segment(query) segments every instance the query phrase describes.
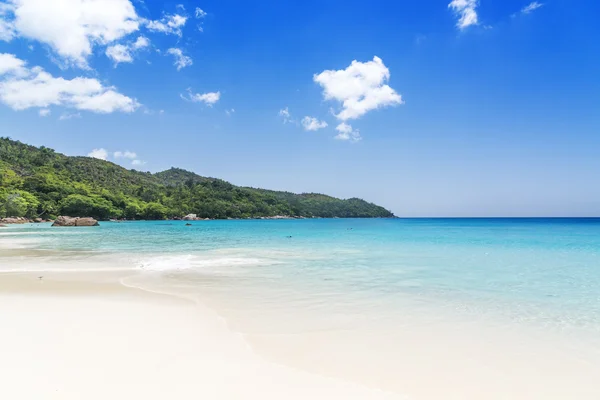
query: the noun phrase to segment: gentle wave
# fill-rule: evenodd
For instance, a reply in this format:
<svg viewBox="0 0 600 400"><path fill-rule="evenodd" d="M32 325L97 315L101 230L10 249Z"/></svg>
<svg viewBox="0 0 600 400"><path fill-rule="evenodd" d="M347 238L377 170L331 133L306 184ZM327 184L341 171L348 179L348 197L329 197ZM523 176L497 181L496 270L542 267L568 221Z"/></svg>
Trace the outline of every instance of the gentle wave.
<svg viewBox="0 0 600 400"><path fill-rule="evenodd" d="M173 271L232 267L244 267L268 265L279 263L273 260L257 258L236 256L227 256L213 255L211 257L187 254L185 255L159 256L147 257L137 261L139 269L149 271Z"/></svg>

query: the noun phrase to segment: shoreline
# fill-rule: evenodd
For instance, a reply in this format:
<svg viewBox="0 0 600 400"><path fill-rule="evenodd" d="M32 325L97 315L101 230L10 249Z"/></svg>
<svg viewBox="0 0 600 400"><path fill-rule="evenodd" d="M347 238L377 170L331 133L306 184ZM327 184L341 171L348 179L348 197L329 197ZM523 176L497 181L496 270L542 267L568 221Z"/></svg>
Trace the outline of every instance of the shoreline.
<svg viewBox="0 0 600 400"><path fill-rule="evenodd" d="M185 217L178 217L162 219L141 219L137 220L131 219L99 219L96 221L104 223L108 222L112 223L135 222L158 222L162 221L169 222L179 221L184 222L219 221L243 221L248 220L252 221L267 220L304 220L327 219L339 219L343 220L358 219L403 219L397 216L385 217L334 217L284 216L278 215L276 216L250 217L244 218L204 218L198 217L194 219L185 219ZM8 217L5 219L0 219L0 227L7 227L13 225L35 224L35 225L51 223L55 221L54 219L35 221L37 220L20 217ZM72 217L75 218L90 218L88 217Z"/></svg>
<svg viewBox="0 0 600 400"><path fill-rule="evenodd" d="M149 399L170 397L168 386L186 387L177 398L274 398L386 398L480 400L560 400L573 397L594 400L600 398L595 376L600 376L600 342L594 334L598 330L586 313L565 313L560 309L538 307L529 297L515 297L505 304L503 296L482 297L477 293L439 292L418 284L423 272L413 275L420 262L436 266L423 250L416 256L397 251L399 269L386 270L383 276L368 265L379 266L381 246L350 248L346 243L360 243L362 230L348 231L332 221L332 233L344 239L332 242L336 257L330 257L331 247L314 248L315 239L304 243L301 230L294 241L286 240L287 229L268 231L262 238L277 238L257 247L243 247L257 237L254 231L237 231L228 242L213 234L190 235L180 227L155 228L160 232L186 232L174 241L166 235L147 236L148 230L113 227L103 230L10 229L0 235L0 323L11 328L0 333L1 351L10 353L0 371L24 387L28 369L12 370L11 365L35 365L48 359L61 366L50 374L32 367L32 380L59 382L57 399L94 398L78 381L101 386L90 373L100 374L114 391L129 399L132 384ZM211 380L199 386L188 382L188 367ZM23 392L23 398L53 398L51 392ZM191 243L212 243L208 246L169 247L184 238ZM0 389L1 397L18 398L19 388ZM169 365L139 361L153 354L162 360L171 360ZM118 375L105 375L95 369L110 369L122 360ZM328 269L329 263L358 263L360 267ZM494 257L506 266L511 259L518 263L523 253L518 251L513 258ZM538 255L538 262L561 255L554 250ZM140 236L157 245L154 249L136 240ZM117 246L131 237L137 246ZM469 247L474 256L485 251L479 247ZM479 262L493 267L486 254ZM105 391L102 398L121 398ZM400 279L387 271L407 274ZM121 381L133 373L133 382ZM507 308L488 302L491 298ZM163 376L165 367L171 375ZM86 359L78 354L87 351Z"/></svg>
<svg viewBox="0 0 600 400"><path fill-rule="evenodd" d="M0 373L7 378L8 385L0 386L0 397L14 399L48 398L53 399L185 399L190 398L241 399L396 399L455 400L502 399L564 399L570 395L579 399L596 399L600 389L594 385L593 370L584 366L585 361L552 348L555 342L546 337L538 339L523 337L521 332L506 332L508 336L501 337L488 326L474 325L467 330L461 324L442 330L407 322L407 330L389 332L373 341L340 332L317 332L295 335L241 333L230 328L229 316L220 313L200 299L164 292L126 283L129 278L143 277L143 272L132 270L90 271L0 272L0 325L11 328L0 331ZM389 357L383 366L378 365L375 355ZM400 351L387 353L401 342ZM377 375L363 375L366 370L377 371ZM28 381L44 382L40 385L27 385Z"/></svg>
<svg viewBox="0 0 600 400"><path fill-rule="evenodd" d="M166 399L208 398L215 399L345 398L350 399L395 399L402 398L346 382L304 372L269 362L254 354L242 337L231 332L211 310L188 300L128 287L114 282L115 274L96 274L90 282L88 274L56 274L40 279L34 274L2 273L0 277L0 322L4 328L0 334L0 372L7 382L0 387L0 397L14 399L107 399Z"/></svg>

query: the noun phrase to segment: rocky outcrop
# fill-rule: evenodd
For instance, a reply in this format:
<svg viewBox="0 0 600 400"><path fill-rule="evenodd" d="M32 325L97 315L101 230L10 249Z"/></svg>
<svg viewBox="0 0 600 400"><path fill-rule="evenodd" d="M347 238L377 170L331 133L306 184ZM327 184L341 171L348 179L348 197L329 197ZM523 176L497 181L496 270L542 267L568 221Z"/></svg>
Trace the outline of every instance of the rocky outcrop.
<svg viewBox="0 0 600 400"><path fill-rule="evenodd" d="M51 226L66 227L74 227L99 226L98 221L92 218L84 217L77 217L59 216L54 222Z"/></svg>
<svg viewBox="0 0 600 400"><path fill-rule="evenodd" d="M196 214L189 214L182 218L182 220L187 221L191 221L198 220L198 218Z"/></svg>
<svg viewBox="0 0 600 400"><path fill-rule="evenodd" d="M23 217L6 217L8 218L4 218L0 219L0 223L5 224L22 224L31 222L32 221L27 218Z"/></svg>

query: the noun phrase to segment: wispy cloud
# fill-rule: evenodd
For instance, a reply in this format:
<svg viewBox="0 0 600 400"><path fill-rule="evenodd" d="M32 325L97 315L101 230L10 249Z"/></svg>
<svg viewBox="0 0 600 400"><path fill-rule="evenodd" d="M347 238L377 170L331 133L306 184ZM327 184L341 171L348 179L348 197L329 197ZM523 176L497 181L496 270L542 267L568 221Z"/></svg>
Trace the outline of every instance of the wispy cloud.
<svg viewBox="0 0 600 400"><path fill-rule="evenodd" d="M205 104L210 107L217 103L220 99L221 95L220 91L215 92L199 93L193 93L189 87L187 90L187 95L181 94L180 96L185 100L196 102L200 102Z"/></svg>
<svg viewBox="0 0 600 400"><path fill-rule="evenodd" d="M193 64L193 60L188 56L184 55L182 50L179 48L168 48L167 53L171 55L175 58L174 64L176 67L178 71Z"/></svg>
<svg viewBox="0 0 600 400"><path fill-rule="evenodd" d="M201 8L197 7L195 10L195 16L197 19L201 19L205 17L206 17L207 13L203 10Z"/></svg>
<svg viewBox="0 0 600 400"><path fill-rule="evenodd" d="M59 118L60 121L68 120L76 118L81 118L81 114L79 113L63 113Z"/></svg>
<svg viewBox="0 0 600 400"><path fill-rule="evenodd" d="M522 9L521 12L523 14L528 14L542 7L545 4L534 1Z"/></svg>
<svg viewBox="0 0 600 400"><path fill-rule="evenodd" d="M182 35L182 30L186 23L188 18L186 16L178 14L168 15L167 13L162 19L158 20L142 20L148 30L161 33L168 34L172 34L181 37Z"/></svg>
<svg viewBox="0 0 600 400"><path fill-rule="evenodd" d="M291 123L295 123L297 122L293 119L291 114L289 110L289 107L285 107L285 108L280 110L278 114L283 120L284 124Z"/></svg>
<svg viewBox="0 0 600 400"><path fill-rule="evenodd" d="M132 160L137 158L137 154L135 152L127 151L115 151L113 154L114 158L117 159L123 158L128 159L132 159Z"/></svg>
<svg viewBox="0 0 600 400"><path fill-rule="evenodd" d="M478 25L478 13L477 15L478 0L452 0L448 6L459 18L457 23L457 27L462 30L470 26L474 25Z"/></svg>

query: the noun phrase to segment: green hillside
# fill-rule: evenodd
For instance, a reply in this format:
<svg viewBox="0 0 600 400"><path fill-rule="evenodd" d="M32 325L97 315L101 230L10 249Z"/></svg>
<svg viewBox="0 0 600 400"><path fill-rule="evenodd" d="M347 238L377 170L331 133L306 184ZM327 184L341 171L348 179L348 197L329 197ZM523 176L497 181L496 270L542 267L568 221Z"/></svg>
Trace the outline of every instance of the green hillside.
<svg viewBox="0 0 600 400"><path fill-rule="evenodd" d="M281 215L297 217L393 217L390 212L381 207L356 198L343 200L320 194L298 194L235 186L223 180L199 176L191 172L175 168L154 174L127 169L107 161L86 157L71 157L60 154L49 148L31 146L6 138L0 138L0 217L13 216L52 218L58 215L89 216L99 219L117 218L138 219L161 219L179 217L192 213L204 218L254 218Z"/></svg>

